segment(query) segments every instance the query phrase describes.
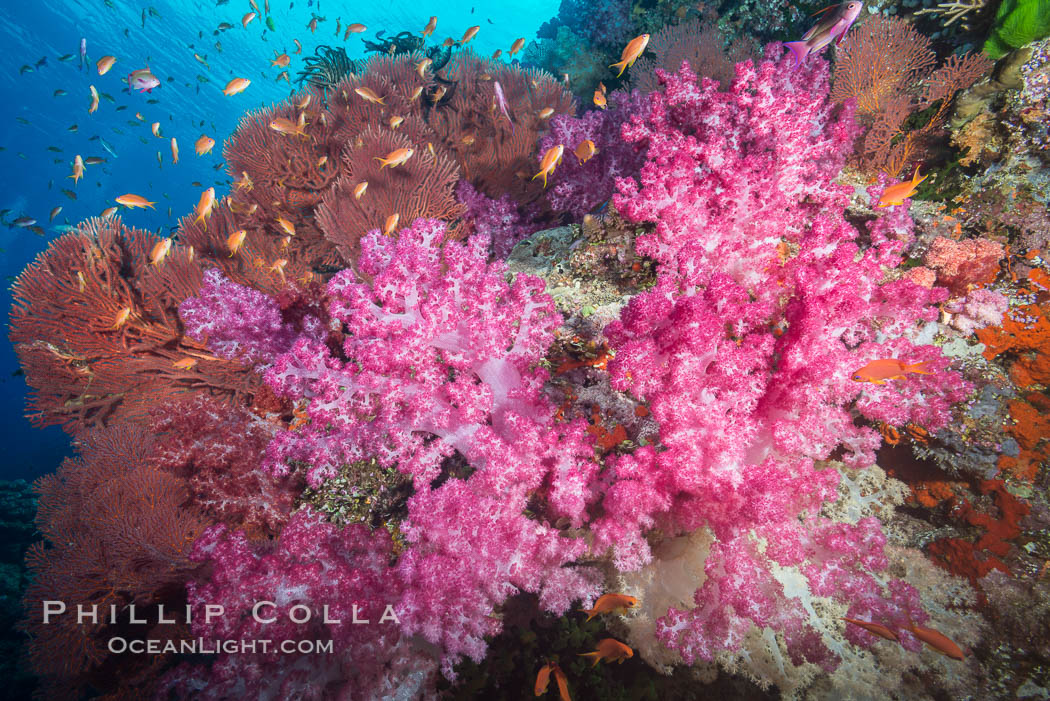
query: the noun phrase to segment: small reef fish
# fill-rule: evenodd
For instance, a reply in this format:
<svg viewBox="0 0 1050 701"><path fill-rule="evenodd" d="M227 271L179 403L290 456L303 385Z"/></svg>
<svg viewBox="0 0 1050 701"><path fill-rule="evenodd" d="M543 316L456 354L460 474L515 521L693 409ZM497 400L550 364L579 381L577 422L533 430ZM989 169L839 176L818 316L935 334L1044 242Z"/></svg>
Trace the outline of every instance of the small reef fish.
<svg viewBox="0 0 1050 701"><path fill-rule="evenodd" d="M283 53L279 54L274 50L275 58L271 60L271 67L281 67L283 68L288 66L290 62L290 58L287 53Z"/></svg>
<svg viewBox="0 0 1050 701"><path fill-rule="evenodd" d="M436 30L437 20L437 16L431 16L427 24L421 33L424 38L429 37Z"/></svg>
<svg viewBox="0 0 1050 701"><path fill-rule="evenodd" d="M150 68L148 67L134 71L127 76L127 82L130 89L136 89L142 92L151 93L152 89L160 85L160 80L152 73Z"/></svg>
<svg viewBox="0 0 1050 701"><path fill-rule="evenodd" d="M553 668L553 664L549 663L541 667L536 678L534 688L534 695L538 697L546 694L548 689L550 676Z"/></svg>
<svg viewBox="0 0 1050 701"><path fill-rule="evenodd" d="M508 51L508 55L512 56L519 52L524 46L525 42L525 38L517 38L513 43Z"/></svg>
<svg viewBox="0 0 1050 701"><path fill-rule="evenodd" d="M541 119L546 119L550 117L554 114L554 107L547 107L540 110L539 111L537 116Z"/></svg>
<svg viewBox="0 0 1050 701"><path fill-rule="evenodd" d="M359 23L352 23L347 26L346 31L348 33L364 33L367 29L366 25Z"/></svg>
<svg viewBox="0 0 1050 701"><path fill-rule="evenodd" d="M593 96L593 103L599 108L603 110L607 109L607 99L605 94L599 89L595 89Z"/></svg>
<svg viewBox="0 0 1050 701"><path fill-rule="evenodd" d="M959 646L941 633L932 629L916 626L912 624L907 629L920 640L936 651L952 659L963 660L966 655Z"/></svg>
<svg viewBox="0 0 1050 701"><path fill-rule="evenodd" d="M567 678L565 674L556 663L553 667L553 673L559 692L559 701L572 701L568 688Z"/></svg>
<svg viewBox="0 0 1050 701"><path fill-rule="evenodd" d="M616 77L621 76L626 68L631 66L644 51L650 39L650 34L643 34L636 37L629 42L622 52L620 61L609 66L612 67L619 67L619 72Z"/></svg>
<svg viewBox="0 0 1050 701"><path fill-rule="evenodd" d="M234 256L240 249L244 243L247 233L245 229L240 229L227 236L226 243L230 252L229 257Z"/></svg>
<svg viewBox="0 0 1050 701"><path fill-rule="evenodd" d="M242 92L250 85L251 81L245 78L236 77L230 80L223 89L223 94L227 96L235 95Z"/></svg>
<svg viewBox="0 0 1050 701"><path fill-rule="evenodd" d="M843 617L842 619L848 623L858 626L875 635L894 642L899 642L899 636L887 627L878 623L862 621L857 619Z"/></svg>
<svg viewBox="0 0 1050 701"><path fill-rule="evenodd" d="M198 360L192 357L186 357L173 362L173 367L177 369L186 370L192 369L197 364Z"/></svg>
<svg viewBox="0 0 1050 701"><path fill-rule="evenodd" d="M636 597L617 593L609 593L599 597L592 609L584 609L584 612L588 614L587 622L596 615L608 613L622 613L630 609L638 606L638 601Z"/></svg>
<svg viewBox="0 0 1050 701"><path fill-rule="evenodd" d="M545 188L547 184L547 178L549 174L553 172L563 156L564 147L561 143L548 149L541 160L540 171L531 178L533 180L543 175L543 183Z"/></svg>
<svg viewBox="0 0 1050 701"><path fill-rule="evenodd" d="M376 94L373 90L367 87L359 87L354 90L355 93L364 99L369 102L380 104L384 104L383 99Z"/></svg>
<svg viewBox="0 0 1050 701"><path fill-rule="evenodd" d="M298 121L294 122L288 118L278 117L270 121L269 127L281 134L308 137L305 131L306 122L305 121L305 112L301 112Z"/></svg>
<svg viewBox="0 0 1050 701"><path fill-rule="evenodd" d="M76 155L72 167L72 174L66 177L74 179L75 186L83 176L85 165L81 155Z"/></svg>
<svg viewBox="0 0 1050 701"><path fill-rule="evenodd" d="M388 216L385 221L383 230L383 234L389 236L395 231L400 218L399 213L395 213Z"/></svg>
<svg viewBox="0 0 1050 701"><path fill-rule="evenodd" d="M80 41L79 51L80 63L80 70L84 71L87 63L87 48L86 38L82 37Z"/></svg>
<svg viewBox="0 0 1050 701"><path fill-rule="evenodd" d="M599 641L595 651L588 653L583 653L578 656L589 657L593 659L593 666L596 666L600 661L604 660L608 662L617 662L621 663L627 659L633 657L633 649L621 642L612 638L606 638Z"/></svg>
<svg viewBox="0 0 1050 701"><path fill-rule="evenodd" d="M155 202L151 202L141 196L129 193L119 196L115 199L116 202L130 209L139 208L149 208L154 209Z"/></svg>
<svg viewBox="0 0 1050 701"><path fill-rule="evenodd" d="M431 58L425 58L416 63L416 70L419 77L425 79L425 73L427 69L432 65L433 61Z"/></svg>
<svg viewBox="0 0 1050 701"><path fill-rule="evenodd" d="M234 182L234 187L240 191L251 191L253 188L253 181L247 173L246 171L242 171L242 175L241 179Z"/></svg>
<svg viewBox="0 0 1050 701"><path fill-rule="evenodd" d="M889 379L905 379L907 373L922 374L933 374L927 367L925 362L911 363L905 363L897 359L878 359L870 362L866 365L852 373L851 380L858 382L868 382L878 385L884 385Z"/></svg>
<svg viewBox="0 0 1050 701"><path fill-rule="evenodd" d="M876 207L883 207L897 205L902 205L904 200L913 196L917 190L917 186L930 176L928 174L919 178L919 166L917 166L911 179L896 183L887 187L882 194Z"/></svg>
<svg viewBox="0 0 1050 701"><path fill-rule="evenodd" d="M242 18L241 22L243 28L247 28L248 24L254 20L258 16L256 12L252 11L245 14Z"/></svg>
<svg viewBox="0 0 1050 701"><path fill-rule="evenodd" d="M461 39L458 43L463 46L470 42L476 35L480 29L480 25L475 25L467 29Z"/></svg>
<svg viewBox="0 0 1050 701"><path fill-rule="evenodd" d="M118 330L126 323L131 313L131 307L125 307L120 310L115 317L113 325L109 327L109 330Z"/></svg>
<svg viewBox="0 0 1050 701"><path fill-rule="evenodd" d="M404 163L413 156L414 150L409 148L400 148L388 153L385 158L373 157L382 164L380 170L388 166L395 167Z"/></svg>
<svg viewBox="0 0 1050 701"><path fill-rule="evenodd" d="M360 200L365 193L367 189L368 185L368 181L363 181L356 185L353 190L353 195L356 200Z"/></svg>
<svg viewBox="0 0 1050 701"><path fill-rule="evenodd" d="M292 40L296 47L296 50L292 53L296 54L300 54L302 50L302 46L300 42L296 39Z"/></svg>
<svg viewBox="0 0 1050 701"><path fill-rule="evenodd" d="M534 687L534 696L538 697L547 694L550 677L553 674L559 690L559 695L560 701L572 701L569 694L566 676L557 663L550 662L539 669Z"/></svg>
<svg viewBox="0 0 1050 701"><path fill-rule="evenodd" d="M172 136L170 144L172 156L172 160L173 164L177 164L179 161L179 150L176 138Z"/></svg>
<svg viewBox="0 0 1050 701"><path fill-rule="evenodd" d="M195 209L196 217L194 223L202 223L206 231L207 218L211 215L215 202L215 191L214 187L210 187L201 194L199 201Z"/></svg>
<svg viewBox="0 0 1050 701"><path fill-rule="evenodd" d="M100 218L105 219L109 218L115 215L118 210L118 207L110 207L103 209L99 216Z"/></svg>
<svg viewBox="0 0 1050 701"><path fill-rule="evenodd" d="M397 129L404 120L404 117L395 115L390 117L388 124L391 129Z"/></svg>
<svg viewBox="0 0 1050 701"><path fill-rule="evenodd" d="M282 80L286 81L290 86L290 80L289 75L287 70L280 72L275 80L275 82Z"/></svg>
<svg viewBox="0 0 1050 701"><path fill-rule="evenodd" d="M89 113L94 113L98 109L99 103L99 95L96 89L92 84L89 87L92 98L91 103L89 107Z"/></svg>
<svg viewBox="0 0 1050 701"><path fill-rule="evenodd" d="M195 153L199 156L210 153L215 144L215 140L203 134L195 143Z"/></svg>
<svg viewBox="0 0 1050 701"><path fill-rule="evenodd" d="M275 220L280 228L289 236L296 236L296 229L293 223L285 217L277 216Z"/></svg>
<svg viewBox="0 0 1050 701"><path fill-rule="evenodd" d="M825 17L820 20L804 34L801 41L787 42L783 44L794 55L794 68L804 61L808 55L817 53L833 41L838 40L838 45L842 42L851 26L856 20L863 8L863 3L858 0L850 0L839 5L826 8L817 13L831 11Z"/></svg>
<svg viewBox="0 0 1050 701"><path fill-rule="evenodd" d="M49 215L49 223L53 222L54 218L63 210L62 206L57 206L52 209Z"/></svg>
<svg viewBox="0 0 1050 701"><path fill-rule="evenodd" d="M172 238L164 238L153 246L149 256L150 264L156 266L162 262L169 253L172 246Z"/></svg>
<svg viewBox="0 0 1050 701"><path fill-rule="evenodd" d="M501 112L511 124L512 132L514 127L514 123L510 116L507 103L504 92L501 85L498 80L493 82L494 94L494 99Z"/></svg>
<svg viewBox="0 0 1050 701"><path fill-rule="evenodd" d="M96 64L98 74L101 76L106 74L112 67L116 60L115 56L107 55L100 58Z"/></svg>
<svg viewBox="0 0 1050 701"><path fill-rule="evenodd" d="M155 122L151 124L151 132L155 137L162 138L160 132L160 122Z"/></svg>

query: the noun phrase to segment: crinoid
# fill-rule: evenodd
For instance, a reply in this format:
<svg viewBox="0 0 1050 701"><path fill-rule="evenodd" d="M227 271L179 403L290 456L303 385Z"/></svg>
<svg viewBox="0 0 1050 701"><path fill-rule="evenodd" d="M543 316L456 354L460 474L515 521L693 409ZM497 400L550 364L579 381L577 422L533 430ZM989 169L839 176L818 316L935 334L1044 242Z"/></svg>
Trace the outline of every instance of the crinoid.
<svg viewBox="0 0 1050 701"><path fill-rule="evenodd" d="M417 51L422 51L424 47L424 39L407 31L403 31L388 38L382 38L386 30L381 30L375 34L378 43L363 39L366 52L373 52L392 55Z"/></svg>
<svg viewBox="0 0 1050 701"><path fill-rule="evenodd" d="M355 63L348 56L343 48L335 48L325 45L317 46L315 54L304 58L305 67L298 72L296 80L301 87L309 86L322 90L326 98L329 90L345 78L355 72Z"/></svg>

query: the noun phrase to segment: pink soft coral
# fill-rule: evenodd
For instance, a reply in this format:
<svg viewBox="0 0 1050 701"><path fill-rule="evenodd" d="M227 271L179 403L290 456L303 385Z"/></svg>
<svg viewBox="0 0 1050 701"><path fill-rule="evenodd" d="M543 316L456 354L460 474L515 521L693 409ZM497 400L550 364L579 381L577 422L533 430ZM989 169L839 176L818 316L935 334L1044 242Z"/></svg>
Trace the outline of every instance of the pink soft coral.
<svg viewBox="0 0 1050 701"><path fill-rule="evenodd" d="M687 68L663 79L664 91L653 94L650 116L624 127L625 138L650 144L640 184L623 180L616 204L632 222L655 222L655 233L639 238L639 248L662 263L657 287L634 298L605 332L616 355L609 365L613 386L644 400L660 426L659 444L613 460L601 517L593 524L597 548L612 547L618 568L636 568L651 557L644 535L653 526L670 533L708 528L717 539L706 562L707 581L696 594L697 609L671 612L658 622L658 635L690 660L737 648L752 624L782 632L794 663L807 660L832 670L838 658L822 639L827 630L803 599L831 596L899 621L917 605L892 603L896 584L880 575L886 565L877 520L838 524L815 515L835 497L839 474L815 463L836 456L855 468L870 465L881 439L876 430L857 423L858 415L894 424L917 422L934 431L950 421L949 407L970 390L937 349L908 340L915 325L935 319L945 293L903 280L883 284L884 270L898 265L914 238L906 208L886 213L868 226L868 245L861 249L859 233L843 218L847 190L832 184L856 134L847 113L836 117L827 101L826 65L819 59L794 72L775 62L780 50L772 47L761 65L740 64L731 91L721 94L707 80L700 83ZM924 361L933 373L877 387L853 382L852 372L877 357ZM781 567L796 567L804 574L808 593L788 596L776 575Z"/></svg>

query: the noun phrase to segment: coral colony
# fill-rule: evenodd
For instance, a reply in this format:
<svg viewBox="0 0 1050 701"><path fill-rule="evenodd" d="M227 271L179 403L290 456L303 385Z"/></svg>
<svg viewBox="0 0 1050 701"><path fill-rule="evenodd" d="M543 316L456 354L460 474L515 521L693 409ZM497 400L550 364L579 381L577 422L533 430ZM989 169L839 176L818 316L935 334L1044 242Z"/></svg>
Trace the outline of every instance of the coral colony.
<svg viewBox="0 0 1050 701"><path fill-rule="evenodd" d="M1015 352L1019 387L1044 382L1045 371L1003 293L987 288L1007 251L993 239L918 238L909 204L874 209L892 179L877 171L888 162L907 175L943 120L940 111L901 142L862 136L965 88L988 66L977 59L952 60L933 92L886 109L861 78L837 80L834 100L827 57L811 54L799 66L779 43L736 65L722 84L661 44L662 33L653 51L673 64L645 66L652 91L600 88L603 110L581 111L567 86L548 73L458 52L438 72L418 50L384 55L243 120L224 148L234 186L228 197L183 219L172 246L113 217L89 220L51 244L15 283L11 334L32 390L32 416L39 425L60 424L76 436L78 456L38 483L40 543L28 555L34 579L26 598L33 667L55 697L94 692L172 698L428 698L486 658L511 623L505 612L532 605L530 616L582 621L581 608L603 613L610 629L559 661L542 657L528 673L567 689L583 683L568 665L617 660L661 670L709 663L790 696L820 686L832 697L902 687L908 666L925 666L929 684L951 695L976 683L959 660L980 638L979 618L965 607L989 570L1000 574L1027 507L988 472L982 478L1009 525L968 504L967 516L988 533L978 543L937 541L942 569L883 529L907 488L873 465L883 449L952 433L979 381L933 340L939 323L963 336L982 332L988 358ZM582 219L584 233L620 231L647 266L601 314L572 307L549 280L508 267L507 257L536 232ZM1034 473L1040 443L1018 425L1009 471ZM223 642L257 640L330 645L324 656L261 647L230 652ZM113 638L171 643L148 657L115 653ZM909 55L900 85L933 66L925 43ZM1026 314L1039 319L1046 279L1032 272ZM604 348L601 361L564 355L576 341ZM947 486L915 486L920 502L937 504ZM849 164L871 175L863 187L841 184ZM880 17L857 36L905 30ZM117 612L78 622L74 606ZM598 597L618 590L625 605L605 606ZM157 610L193 612L166 625ZM848 60L860 62L872 46L854 44ZM1016 395L1016 416L1040 404ZM184 655L185 641L217 654ZM631 37L616 27L615 46Z"/></svg>

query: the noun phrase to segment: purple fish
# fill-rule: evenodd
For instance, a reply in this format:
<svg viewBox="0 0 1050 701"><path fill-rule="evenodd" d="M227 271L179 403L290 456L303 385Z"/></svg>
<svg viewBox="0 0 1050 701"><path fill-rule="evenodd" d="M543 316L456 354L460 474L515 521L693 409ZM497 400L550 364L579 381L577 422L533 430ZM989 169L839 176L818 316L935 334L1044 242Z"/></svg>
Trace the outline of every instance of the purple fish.
<svg viewBox="0 0 1050 701"><path fill-rule="evenodd" d="M513 134L514 124L509 114L505 97L502 87L498 81L494 81L493 86L494 84L495 99L502 113L508 120L511 124L511 130Z"/></svg>
<svg viewBox="0 0 1050 701"><path fill-rule="evenodd" d="M130 89L136 89L142 92L151 93L152 89L160 85L160 81L151 71L148 66L147 68L134 71L128 75L127 80Z"/></svg>
<svg viewBox="0 0 1050 701"><path fill-rule="evenodd" d="M80 69L84 71L87 59L86 38L82 37L80 41Z"/></svg>
<svg viewBox="0 0 1050 701"><path fill-rule="evenodd" d="M850 0L841 4L821 11L832 10L826 16L806 32L801 41L783 43L791 52L795 59L795 67L805 60L808 55L820 52L824 47L837 39L840 45L846 34L859 15L863 8L863 3L858 0Z"/></svg>

